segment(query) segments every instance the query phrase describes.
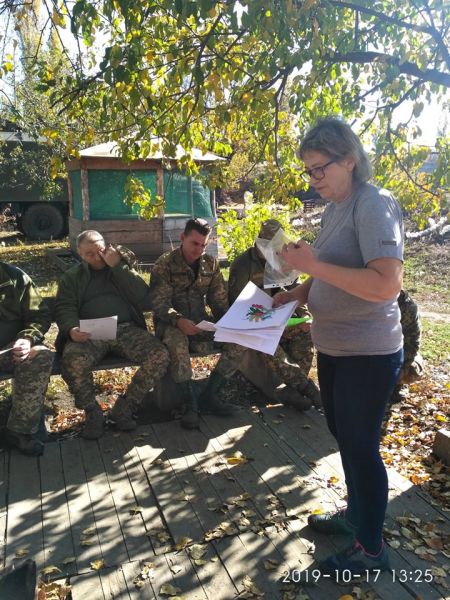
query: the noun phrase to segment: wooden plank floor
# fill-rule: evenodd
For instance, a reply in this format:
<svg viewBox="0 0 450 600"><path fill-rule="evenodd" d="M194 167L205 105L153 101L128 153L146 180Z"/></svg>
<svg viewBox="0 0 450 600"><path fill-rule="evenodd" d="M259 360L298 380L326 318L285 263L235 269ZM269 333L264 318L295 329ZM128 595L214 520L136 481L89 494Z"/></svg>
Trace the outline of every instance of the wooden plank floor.
<svg viewBox="0 0 450 600"><path fill-rule="evenodd" d="M133 599L162 598L175 591L186 600L202 599L229 600L256 587L265 599L303 598L314 600L332 600L351 593L356 584L340 585L323 578L315 585L302 586L301 592L279 582L288 569L297 575L308 570L311 577L316 561L342 547L345 540L316 534L307 527L307 516L315 509L329 510L343 505L344 481L335 442L326 429L324 417L315 410L303 414L279 405L256 412L244 409L231 419L203 418L200 431L183 431L177 421L142 426L132 434L108 432L97 442L74 439L47 444L44 456L38 459L24 457L14 451L0 454L0 544L3 566L11 564L20 555L35 559L39 569L57 567L51 578L70 581L73 600ZM399 536L400 548L389 550L397 578L386 572L376 580L358 582L360 597L381 600L448 599L448 591L440 584L439 575L448 558L438 551L431 563L405 547L409 540ZM450 535L450 516L433 505L404 478L390 470L390 500L385 527L400 530L396 517L410 515L424 523L436 523L443 535ZM93 570L91 565L101 565L101 570ZM425 582L432 570L433 581Z"/></svg>

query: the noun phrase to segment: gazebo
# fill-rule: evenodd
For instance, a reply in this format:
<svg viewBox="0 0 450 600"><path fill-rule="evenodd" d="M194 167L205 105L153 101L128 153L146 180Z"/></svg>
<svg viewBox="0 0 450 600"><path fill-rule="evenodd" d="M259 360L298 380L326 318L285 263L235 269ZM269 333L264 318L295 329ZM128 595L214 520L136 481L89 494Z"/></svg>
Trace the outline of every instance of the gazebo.
<svg viewBox="0 0 450 600"><path fill-rule="evenodd" d="M78 234L85 229L94 229L100 231L109 243L122 243L135 252L141 261L151 261L166 251L177 245L186 220L192 217L202 217L214 225L216 217L215 193L198 180L178 170L176 159L181 156L181 148L174 159L166 159L158 149L148 158L126 163L119 158L118 147L113 141L81 150L79 159L67 161L69 197L69 236L71 248L75 251L75 241ZM137 214L137 207L129 207L124 201L126 179L130 173L141 181L150 192L164 197L164 205L158 217L143 221ZM203 170L215 163L224 159L210 152L205 154L194 148L193 157ZM217 253L217 240L215 236L207 251L213 254Z"/></svg>

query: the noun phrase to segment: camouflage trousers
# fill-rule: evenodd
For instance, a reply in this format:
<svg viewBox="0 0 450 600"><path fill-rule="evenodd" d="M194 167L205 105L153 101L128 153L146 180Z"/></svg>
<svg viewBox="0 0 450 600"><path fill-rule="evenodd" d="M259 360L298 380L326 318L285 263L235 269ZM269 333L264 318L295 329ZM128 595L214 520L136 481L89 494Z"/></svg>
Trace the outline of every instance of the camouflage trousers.
<svg viewBox="0 0 450 600"><path fill-rule="evenodd" d="M313 355L313 348L309 333L302 335L298 335L294 338L288 339L281 339L279 346L273 356L254 350L247 349L250 369L255 373L250 373L244 371L244 375L250 378L254 384L258 387L258 376L255 372L261 369L267 373L260 373L261 384L265 386L269 385L275 388L282 383L284 383L301 391L305 388L308 382L308 375L311 367ZM270 397L273 390L259 388Z"/></svg>
<svg viewBox="0 0 450 600"><path fill-rule="evenodd" d="M0 370L13 374L12 397L2 409L2 424L7 421L6 427L11 431L22 434L34 434L38 429L43 405L53 364L53 354L46 346L41 345L32 347L28 358L16 365L13 361L11 352L0 356Z"/></svg>
<svg viewBox="0 0 450 600"><path fill-rule="evenodd" d="M215 343L213 339L214 335L213 332L205 332L192 336L186 336L176 327L170 326L166 326L161 334L162 341L169 351L170 361L169 372L173 380L177 383L188 381L192 378L192 369L190 357L190 352L207 353L216 351L221 353L220 358L214 370L227 378L231 377L239 368L239 363L246 349L239 345L230 343L220 344Z"/></svg>
<svg viewBox="0 0 450 600"><path fill-rule="evenodd" d="M96 401L92 367L108 354L119 356L135 362L140 365L132 379L127 391L127 398L134 407L138 407L142 402L146 393L155 386L156 382L165 374L169 361L168 351L161 342L147 331L132 323L120 323L118 327L116 340L101 341L97 340L90 340L80 343L69 341L65 345L61 360L61 373L75 399L75 403L78 408L86 410L92 408Z"/></svg>
<svg viewBox="0 0 450 600"><path fill-rule="evenodd" d="M419 352L418 352L412 361L405 361L400 371L398 382L399 385L412 383L422 377L424 368L423 359Z"/></svg>

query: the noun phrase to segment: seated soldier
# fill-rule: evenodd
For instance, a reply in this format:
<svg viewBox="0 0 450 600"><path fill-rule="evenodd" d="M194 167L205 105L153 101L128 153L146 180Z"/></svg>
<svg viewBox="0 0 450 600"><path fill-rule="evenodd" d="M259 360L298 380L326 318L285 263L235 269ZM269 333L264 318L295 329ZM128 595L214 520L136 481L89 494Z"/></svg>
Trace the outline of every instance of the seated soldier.
<svg viewBox="0 0 450 600"><path fill-rule="evenodd" d="M421 335L421 323L417 305L411 297L405 290L401 290L398 298L398 302L401 314L401 323L403 335L404 351L404 359L397 384L391 397L391 404L400 402L408 396L408 385L422 377L423 371L423 359L419 351Z"/></svg>
<svg viewBox="0 0 450 600"><path fill-rule="evenodd" d="M301 410L309 409L312 404L317 407L321 406L320 393L317 387L312 380L308 378L313 356L313 348L308 326L302 325L292 330L288 327L282 338L274 356L253 350L249 350L265 367L275 373L277 379L286 384L286 388L282 389L278 396L281 402L294 406ZM239 256L235 258L230 267L228 290L230 304L234 302L246 284L251 281L262 290L264 282L265 258L255 244ZM258 237L267 240L271 240L277 231L281 228L281 224L276 219L269 219L262 224ZM279 291L279 287L264 290L272 295ZM301 309L297 309L297 314L302 316L306 314Z"/></svg>
<svg viewBox="0 0 450 600"><path fill-rule="evenodd" d="M228 309L228 302L226 288L217 259L205 253L211 231L209 224L203 219L189 219L182 234L180 247L163 255L156 261L151 274L150 287L156 334L168 348L170 356L169 374L178 386L186 408L180 424L187 429L197 428L199 424L199 410L222 416L230 416L234 412L232 407L220 401L218 395L219 391L229 377L237 371L239 358L245 350L240 346L233 344L225 344L220 358L209 378L206 390L198 404L192 385L192 369L190 359L190 352L213 351L213 332L204 332L195 326L202 320L210 320L206 309L208 305L215 320L219 320Z"/></svg>
<svg viewBox="0 0 450 600"><path fill-rule="evenodd" d="M76 406L86 412L86 421L82 436L87 439L98 439L103 433L103 414L96 400L91 368L109 353L126 358L141 365L133 377L126 394L119 397L109 415L119 429L126 431L136 428L135 412L145 395L166 372L169 360L168 352L161 342L148 332L142 309L147 306L149 289L146 283L132 267L133 254L124 248L107 246L99 231L88 230L78 234L77 249L82 262L64 273L59 284L55 307L56 320L60 331L57 348L62 351L61 373L75 399ZM79 320L107 317L118 315L117 336L115 340L92 340L89 333L80 331Z"/></svg>
<svg viewBox="0 0 450 600"><path fill-rule="evenodd" d="M51 324L51 314L28 275L18 268L5 263L0 263L0 349L0 369L13 374L12 402L6 426L6 440L24 454L36 456L41 455L44 449L45 425L40 428L42 422L42 409L53 363L53 353L41 343Z"/></svg>

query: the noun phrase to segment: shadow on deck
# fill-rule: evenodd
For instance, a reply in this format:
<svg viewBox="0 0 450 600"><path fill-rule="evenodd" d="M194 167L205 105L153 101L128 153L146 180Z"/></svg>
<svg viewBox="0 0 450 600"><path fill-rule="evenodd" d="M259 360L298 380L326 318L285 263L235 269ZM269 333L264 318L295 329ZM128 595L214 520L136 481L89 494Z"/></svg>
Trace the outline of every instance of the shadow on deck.
<svg viewBox="0 0 450 600"><path fill-rule="evenodd" d="M342 539L313 533L306 525L307 516L315 509L329 510L343 504L344 482L334 439L327 431L324 417L314 409L304 414L279 405L256 412L244 410L231 419L203 418L200 431L184 432L177 421L140 426L133 435L108 431L97 443L78 439L48 443L43 458L26 458L14 451L0 454L0 515L3 564L9 565L21 555L35 560L39 569L56 567L48 578L71 581L73 600L160 598L176 594L187 600L199 599L230 600L246 590L246 598L332 600L353 592L355 584L341 586L320 577L315 585L293 590L278 583L284 571L308 571L310 580L316 577L311 565L345 543ZM403 516L406 533L408 515L418 530L449 533L449 516L431 504L409 481L390 470L390 500L385 531L396 541L390 551L393 571L357 584L362 599L431 600L447 597L440 577L446 556L433 550L426 561L414 552L414 541L402 536L397 518ZM104 567L97 571L90 567L97 562Z"/></svg>

